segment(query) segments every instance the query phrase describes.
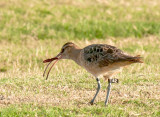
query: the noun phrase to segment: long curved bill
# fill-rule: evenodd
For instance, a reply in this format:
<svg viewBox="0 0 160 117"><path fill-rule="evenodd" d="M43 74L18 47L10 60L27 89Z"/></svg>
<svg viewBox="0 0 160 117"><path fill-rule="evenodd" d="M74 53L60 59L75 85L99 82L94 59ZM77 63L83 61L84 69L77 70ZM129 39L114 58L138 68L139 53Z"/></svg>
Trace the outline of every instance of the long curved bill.
<svg viewBox="0 0 160 117"><path fill-rule="evenodd" d="M44 71L43 76L44 77L47 69L51 63L55 60L55 61L50 68L47 74L46 80L47 80L50 72L52 68L58 61L59 60L61 59L62 53L59 53L56 57L49 59L44 60L43 63L45 63L49 62L49 63L46 67Z"/></svg>

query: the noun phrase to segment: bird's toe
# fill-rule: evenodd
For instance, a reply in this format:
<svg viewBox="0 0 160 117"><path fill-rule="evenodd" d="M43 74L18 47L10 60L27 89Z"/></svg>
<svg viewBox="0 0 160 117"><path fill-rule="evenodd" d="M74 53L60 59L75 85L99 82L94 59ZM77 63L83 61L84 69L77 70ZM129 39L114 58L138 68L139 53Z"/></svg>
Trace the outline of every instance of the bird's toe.
<svg viewBox="0 0 160 117"><path fill-rule="evenodd" d="M89 103L92 105L95 103L91 100Z"/></svg>

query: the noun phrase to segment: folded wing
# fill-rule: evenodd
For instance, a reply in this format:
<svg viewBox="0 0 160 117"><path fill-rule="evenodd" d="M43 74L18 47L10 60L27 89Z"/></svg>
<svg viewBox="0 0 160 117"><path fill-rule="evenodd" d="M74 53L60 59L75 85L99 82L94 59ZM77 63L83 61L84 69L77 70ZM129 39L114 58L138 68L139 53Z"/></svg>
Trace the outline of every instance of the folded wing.
<svg viewBox="0 0 160 117"><path fill-rule="evenodd" d="M98 64L99 67L104 67L109 65L110 64L114 64L112 63L119 62L128 61L133 63L140 62L141 64L142 60L141 62L141 57L139 56L132 56L125 54L119 49L113 46L105 44L95 44L88 46L85 48L84 49L84 54L85 54L84 58L88 63L92 63L93 65L93 63Z"/></svg>

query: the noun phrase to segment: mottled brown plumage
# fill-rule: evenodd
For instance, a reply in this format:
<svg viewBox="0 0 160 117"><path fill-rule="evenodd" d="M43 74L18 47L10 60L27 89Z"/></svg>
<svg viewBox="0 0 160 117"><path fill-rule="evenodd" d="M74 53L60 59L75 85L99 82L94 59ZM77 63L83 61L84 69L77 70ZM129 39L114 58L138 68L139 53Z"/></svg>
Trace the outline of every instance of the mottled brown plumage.
<svg viewBox="0 0 160 117"><path fill-rule="evenodd" d="M95 63L98 64L99 67L105 67L116 62L131 61L136 60L134 59L138 57L133 57L125 54L119 49L113 46L105 44L94 44L89 46L88 46L84 48L84 53L83 55L86 61L90 62L91 64Z"/></svg>

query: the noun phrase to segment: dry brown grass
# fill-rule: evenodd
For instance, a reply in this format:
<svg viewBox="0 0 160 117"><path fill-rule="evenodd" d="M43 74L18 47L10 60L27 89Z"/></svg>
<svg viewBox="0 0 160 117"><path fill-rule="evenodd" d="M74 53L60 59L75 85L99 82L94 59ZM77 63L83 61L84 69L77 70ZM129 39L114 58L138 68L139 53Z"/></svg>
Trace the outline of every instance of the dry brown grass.
<svg viewBox="0 0 160 117"><path fill-rule="evenodd" d="M30 40L18 44L2 41L0 46L1 58L1 64L0 69L5 69L5 71L1 71L0 76L0 107L8 107L9 105L20 104L28 104L32 103L36 105L47 106L57 106L61 108L90 108L89 102L92 98L95 93L96 87L96 82L94 78L88 73L73 62L67 60L61 61L55 66L50 75L47 81L42 76L43 71L45 66L42 62L42 60L51 57L55 56L59 51L61 47L67 40L63 42L59 41L58 42L49 40L45 41ZM145 37L147 38L139 39L134 38L118 39L112 38L104 40L85 41L72 41L83 47L90 44L97 43L104 43L114 45L120 48L126 52L133 55L138 54L142 55L144 58L144 64L136 64L132 65L125 69L116 77L120 79L120 84L114 84L111 93L110 101L110 105L120 106L120 108L131 115L149 115L153 113L151 108L154 107L154 110L158 110L159 106L160 96L159 98L160 90L160 78L159 69L160 71L159 62L160 62L159 57L160 47L158 46L160 42L158 37ZM107 83L101 79L102 85L102 89L96 100L96 107L100 108L103 104L105 99L106 93ZM137 111L137 105L139 109ZM142 114L140 113L142 110Z"/></svg>

